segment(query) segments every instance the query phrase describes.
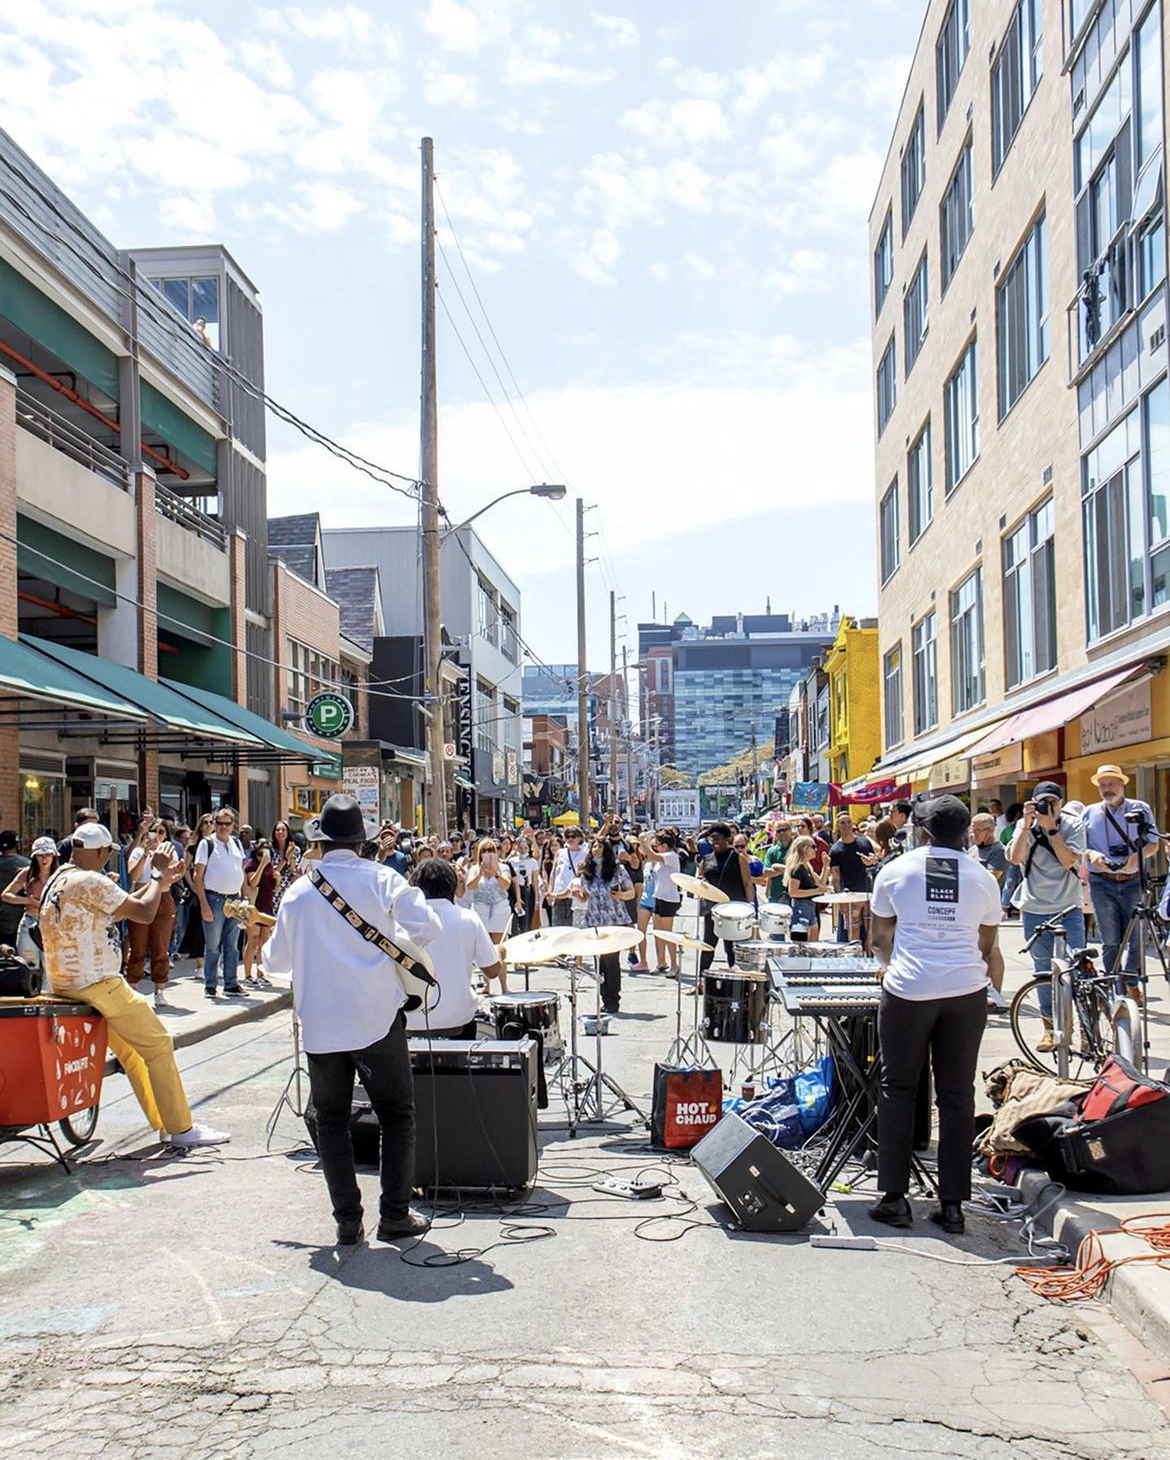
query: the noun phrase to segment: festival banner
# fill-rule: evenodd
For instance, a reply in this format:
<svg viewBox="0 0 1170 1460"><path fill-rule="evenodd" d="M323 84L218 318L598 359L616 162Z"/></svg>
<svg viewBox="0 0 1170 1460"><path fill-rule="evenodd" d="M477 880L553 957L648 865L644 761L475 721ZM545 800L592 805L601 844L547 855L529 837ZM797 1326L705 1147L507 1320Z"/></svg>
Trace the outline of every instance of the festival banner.
<svg viewBox="0 0 1170 1460"><path fill-rule="evenodd" d="M860 789L845 792L841 784L830 783L830 803L834 806L852 805L869 805L911 799L911 788L909 784L901 785L892 780L871 783Z"/></svg>
<svg viewBox="0 0 1170 1460"><path fill-rule="evenodd" d="M831 788L828 783L814 782L795 782L791 789L790 809L793 813L800 812L812 813L825 811L829 804Z"/></svg>

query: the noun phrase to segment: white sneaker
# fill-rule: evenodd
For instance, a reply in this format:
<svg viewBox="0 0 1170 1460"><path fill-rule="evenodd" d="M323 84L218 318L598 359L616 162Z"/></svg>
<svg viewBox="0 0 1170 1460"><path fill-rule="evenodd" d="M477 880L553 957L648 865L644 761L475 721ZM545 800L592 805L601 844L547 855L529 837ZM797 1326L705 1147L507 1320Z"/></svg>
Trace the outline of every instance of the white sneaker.
<svg viewBox="0 0 1170 1460"><path fill-rule="evenodd" d="M171 1007L167 1001L162 987L156 987L154 992L153 1003L155 1009L158 1010L166 1009Z"/></svg>
<svg viewBox="0 0 1170 1460"><path fill-rule="evenodd" d="M166 1144L182 1148L191 1148L199 1146L229 1143L232 1138L229 1134L196 1124L185 1132L169 1135L165 1132L160 1132L160 1139Z"/></svg>

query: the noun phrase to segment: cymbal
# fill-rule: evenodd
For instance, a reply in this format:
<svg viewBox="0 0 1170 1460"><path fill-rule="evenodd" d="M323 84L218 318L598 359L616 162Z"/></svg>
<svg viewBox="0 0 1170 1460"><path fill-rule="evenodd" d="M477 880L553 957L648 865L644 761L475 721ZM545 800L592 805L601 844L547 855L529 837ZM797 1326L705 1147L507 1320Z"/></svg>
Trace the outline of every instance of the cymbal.
<svg viewBox="0 0 1170 1460"><path fill-rule="evenodd" d="M674 882L681 890L701 899L718 903L725 903L731 900L727 893L700 878L679 873L674 873Z"/></svg>
<svg viewBox="0 0 1170 1460"><path fill-rule="evenodd" d="M498 952L507 961L520 964L537 964L551 962L564 955L564 949L559 946L559 941L574 930L568 928L550 929L542 928L512 935L499 945Z"/></svg>
<svg viewBox="0 0 1170 1460"><path fill-rule="evenodd" d="M713 946L705 943L688 934L669 931L656 931L651 934L657 940L664 941L684 949L703 951L714 951Z"/></svg>
<svg viewBox="0 0 1170 1460"><path fill-rule="evenodd" d="M623 951L634 947L642 941L643 934L637 927L615 926L565 929L558 942L558 955L577 957L595 957Z"/></svg>
<svg viewBox="0 0 1170 1460"><path fill-rule="evenodd" d="M856 892L839 892L815 898L817 902L827 905L860 905L869 901L869 894Z"/></svg>

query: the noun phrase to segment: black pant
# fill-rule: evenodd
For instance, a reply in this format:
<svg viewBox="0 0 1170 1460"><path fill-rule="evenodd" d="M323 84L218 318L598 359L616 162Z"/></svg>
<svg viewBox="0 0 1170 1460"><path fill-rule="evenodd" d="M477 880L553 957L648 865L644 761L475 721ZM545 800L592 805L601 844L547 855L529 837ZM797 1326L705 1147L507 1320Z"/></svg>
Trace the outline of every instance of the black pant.
<svg viewBox="0 0 1170 1460"><path fill-rule="evenodd" d="M360 1077L380 1125L381 1218L397 1221L406 1216L414 1180L415 1154L415 1129L413 1087L404 1016L400 1013L384 1037L359 1051L307 1054L310 1088L317 1119L317 1148L332 1203L334 1219L339 1223L357 1221L362 1215L361 1197L355 1171L351 1124L355 1072Z"/></svg>
<svg viewBox="0 0 1170 1460"><path fill-rule="evenodd" d="M711 951L703 951L700 956L700 971L704 972L708 970L712 964L715 954L715 950L718 940L715 934L713 916L712 911L705 911L704 920L703 942L711 946ZM735 967L735 944L724 939L724 946L728 967Z"/></svg>
<svg viewBox="0 0 1170 1460"><path fill-rule="evenodd" d="M605 1012L615 1013L619 1011L621 987L621 964L620 953L603 954L598 961L600 969L602 1007Z"/></svg>
<svg viewBox="0 0 1170 1460"><path fill-rule="evenodd" d="M905 1194L909 1189L916 1100L921 1072L929 1050L934 1073L936 1101L939 1113L938 1168L940 1201L955 1202L970 1198L974 1113L974 1092L980 1044L987 1018L987 994L983 989L958 997L916 1001L882 992L878 1018L882 1078L878 1103L878 1186L885 1193Z"/></svg>

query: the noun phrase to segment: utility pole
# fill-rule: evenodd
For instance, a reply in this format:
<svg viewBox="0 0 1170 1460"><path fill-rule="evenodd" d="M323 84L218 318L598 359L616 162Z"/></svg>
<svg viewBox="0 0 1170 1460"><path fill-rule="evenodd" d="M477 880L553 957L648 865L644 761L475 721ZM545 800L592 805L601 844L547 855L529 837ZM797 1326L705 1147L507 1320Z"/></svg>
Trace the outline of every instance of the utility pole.
<svg viewBox="0 0 1170 1460"><path fill-rule="evenodd" d="M578 498L576 502L576 538L578 685L579 752L578 763L578 791L580 824L587 838L589 832L590 796L590 741L588 719L588 693L586 659L585 570L584 543L584 499Z"/></svg>
<svg viewBox="0 0 1170 1460"><path fill-rule="evenodd" d="M618 796L617 773L618 751L616 727L617 698L616 693L616 597L615 590L610 590L610 668L608 705L609 735L610 785L610 809L616 813L618 809Z"/></svg>
<svg viewBox="0 0 1170 1460"><path fill-rule="evenodd" d="M757 806L757 748L756 727L753 719L751 726L751 810L754 817Z"/></svg>
<svg viewBox="0 0 1170 1460"><path fill-rule="evenodd" d="M422 139L422 218L421 222L422 306L420 432L420 511L422 543L424 695L428 703L424 718L424 742L427 750L426 831L443 837L447 831L447 805L445 777L443 700L440 691L441 635L440 554L438 503L438 433L435 310L435 253L433 140L427 136Z"/></svg>
<svg viewBox="0 0 1170 1460"><path fill-rule="evenodd" d="M622 685L625 693L626 715L624 722L627 771L627 815L632 823L634 819L634 773L632 721L629 716L629 697L627 649L623 642L622 651Z"/></svg>

